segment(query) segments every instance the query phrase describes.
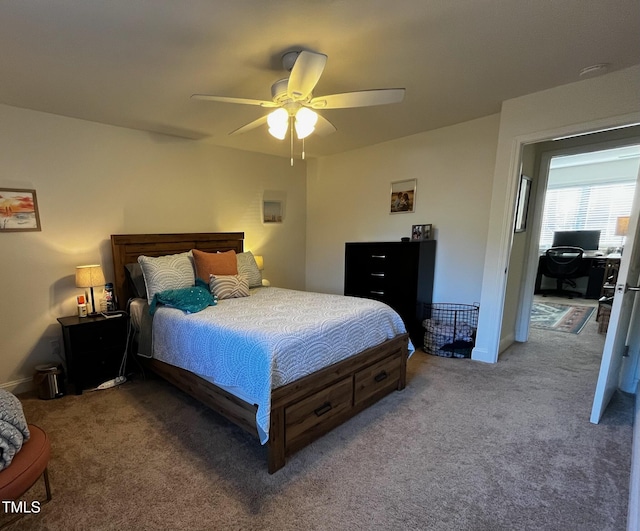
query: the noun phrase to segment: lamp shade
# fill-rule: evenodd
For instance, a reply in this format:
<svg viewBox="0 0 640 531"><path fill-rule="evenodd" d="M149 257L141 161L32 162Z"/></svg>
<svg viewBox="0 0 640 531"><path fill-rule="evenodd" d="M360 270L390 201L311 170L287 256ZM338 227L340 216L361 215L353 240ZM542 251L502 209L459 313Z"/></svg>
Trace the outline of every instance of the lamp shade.
<svg viewBox="0 0 640 531"><path fill-rule="evenodd" d="M305 138L313 132L318 119L317 113L305 107L301 107L296 114L295 128L298 138L301 139Z"/></svg>
<svg viewBox="0 0 640 531"><path fill-rule="evenodd" d="M289 121L289 114L285 109L279 108L268 115L267 120L269 127L269 133L276 138L282 140L285 138L288 129Z"/></svg>
<svg viewBox="0 0 640 531"><path fill-rule="evenodd" d="M259 255L254 255L254 258L256 262L258 268L261 272L264 268L264 261L263 256Z"/></svg>
<svg viewBox="0 0 640 531"><path fill-rule="evenodd" d="M617 218L615 231L615 235L620 236L626 236L628 231L629 220L629 216L621 216Z"/></svg>
<svg viewBox="0 0 640 531"><path fill-rule="evenodd" d="M81 287L83 288L100 286L105 285L105 278L100 265L85 265L81 266L77 266L75 279L76 287Z"/></svg>

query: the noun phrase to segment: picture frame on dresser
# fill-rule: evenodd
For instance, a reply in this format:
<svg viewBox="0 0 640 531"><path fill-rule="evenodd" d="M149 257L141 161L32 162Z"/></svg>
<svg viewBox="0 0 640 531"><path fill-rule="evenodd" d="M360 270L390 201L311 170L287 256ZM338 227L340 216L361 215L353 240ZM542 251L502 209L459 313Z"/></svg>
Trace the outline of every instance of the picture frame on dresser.
<svg viewBox="0 0 640 531"><path fill-rule="evenodd" d="M417 179L408 179L410 180L395 181L391 182L390 203L390 214L403 213L413 213L415 209L415 200L417 183Z"/></svg>
<svg viewBox="0 0 640 531"><path fill-rule="evenodd" d="M432 224L422 224L420 225L412 225L411 240L414 241L420 241L431 240L433 236L432 228Z"/></svg>

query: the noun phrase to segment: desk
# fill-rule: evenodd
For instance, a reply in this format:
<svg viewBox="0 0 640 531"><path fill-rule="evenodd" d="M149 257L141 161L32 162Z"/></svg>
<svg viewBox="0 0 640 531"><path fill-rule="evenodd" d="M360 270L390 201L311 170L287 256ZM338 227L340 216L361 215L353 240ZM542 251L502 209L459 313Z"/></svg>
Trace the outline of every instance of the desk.
<svg viewBox="0 0 640 531"><path fill-rule="evenodd" d="M588 299L597 299L601 297L603 286L609 275L605 277L605 273L619 264L620 258L608 258L604 257L583 257L581 269L576 276L579 278L588 278L587 288L584 297ZM535 287L535 294L541 293L541 286L545 262L547 258L546 255L541 255L539 259Z"/></svg>

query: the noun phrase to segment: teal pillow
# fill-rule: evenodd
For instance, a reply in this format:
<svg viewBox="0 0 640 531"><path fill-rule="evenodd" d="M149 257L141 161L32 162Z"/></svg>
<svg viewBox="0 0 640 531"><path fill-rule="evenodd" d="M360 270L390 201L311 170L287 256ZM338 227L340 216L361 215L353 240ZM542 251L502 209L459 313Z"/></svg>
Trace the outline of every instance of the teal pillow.
<svg viewBox="0 0 640 531"><path fill-rule="evenodd" d="M166 290L155 294L149 308L149 312L152 316L156 312L158 305L163 305L182 310L188 313L196 313L206 308L217 304L217 298L212 295L207 284L200 279L196 279L196 285L190 287Z"/></svg>

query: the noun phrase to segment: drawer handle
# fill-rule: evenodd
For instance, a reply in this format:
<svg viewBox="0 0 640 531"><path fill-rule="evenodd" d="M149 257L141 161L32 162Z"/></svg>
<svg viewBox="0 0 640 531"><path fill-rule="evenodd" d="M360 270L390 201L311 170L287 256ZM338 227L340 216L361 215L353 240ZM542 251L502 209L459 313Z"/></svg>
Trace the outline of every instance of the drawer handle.
<svg viewBox="0 0 640 531"><path fill-rule="evenodd" d="M376 295L384 295L384 291L377 291L371 290L370 293Z"/></svg>
<svg viewBox="0 0 640 531"><path fill-rule="evenodd" d="M374 379L376 382L380 382L387 378L388 376L387 372L383 370L383 371L378 374L374 377Z"/></svg>
<svg viewBox="0 0 640 531"><path fill-rule="evenodd" d="M319 417L329 412L332 408L331 402L327 402L313 411Z"/></svg>
<svg viewBox="0 0 640 531"><path fill-rule="evenodd" d="M376 277L385 277L385 274L383 273L371 273L371 276Z"/></svg>
<svg viewBox="0 0 640 531"><path fill-rule="evenodd" d="M382 259L386 259L386 255L372 255L371 257L373 258Z"/></svg>

